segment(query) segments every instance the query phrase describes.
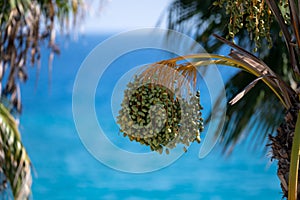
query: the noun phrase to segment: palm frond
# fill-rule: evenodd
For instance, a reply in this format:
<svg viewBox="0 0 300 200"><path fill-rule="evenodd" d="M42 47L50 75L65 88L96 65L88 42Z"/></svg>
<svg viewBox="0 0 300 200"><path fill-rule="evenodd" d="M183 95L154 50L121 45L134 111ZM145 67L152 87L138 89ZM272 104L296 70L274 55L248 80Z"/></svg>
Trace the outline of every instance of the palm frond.
<svg viewBox="0 0 300 200"><path fill-rule="evenodd" d="M66 0L62 1L30 1L0 0L0 7L1 11L0 18L0 87L1 96L9 98L17 111L21 112L21 105L19 87L19 83L27 81L27 66L31 65L33 66L40 63L41 55L41 47L44 42L47 42L51 52L49 60L50 60L54 53L59 53L59 49L55 42L55 37L56 33L55 24L59 23L64 31L69 25L69 18L73 17L74 20L83 17L83 13L85 12L83 2L78 0L74 0L70 1Z"/></svg>
<svg viewBox="0 0 300 200"><path fill-rule="evenodd" d="M15 199L28 199L31 193L31 163L26 151L22 143L16 120L14 118L5 107L3 104L0 104L0 165L1 173L3 173L9 182L12 193Z"/></svg>
<svg viewBox="0 0 300 200"><path fill-rule="evenodd" d="M267 89L266 86L261 83L257 83L257 85L250 90L246 95L235 104L227 106L226 119L220 138L220 142L224 145L224 150L230 152L235 145L245 140L254 148L261 146L260 144L267 141L267 135L272 134L277 126L276 124L280 123L283 119L284 107L273 94L271 90ZM227 99L232 99L242 87L244 88L248 86L251 81L256 78L254 76L244 72L240 72L232 77L230 81L225 85L226 91ZM210 119L210 114L205 122L208 123Z"/></svg>
<svg viewBox="0 0 300 200"><path fill-rule="evenodd" d="M275 134L274 127L279 123L282 118L284 108L279 104L277 99L271 94L273 93L259 82L253 89L238 102L233 106L228 105L227 109L225 126L221 137L221 141L225 149L229 150L237 143L245 140L245 134L251 134L253 139L260 141L265 141L268 133ZM214 0L208 1L184 0L175 0L171 5L169 11L169 16L168 27L183 32L194 38L210 53L214 53L219 51L223 44L229 45L218 40L214 40L213 33L225 37L229 33L227 28L230 18L225 12L225 8L212 6ZM256 54L267 66L271 66L272 71L279 75L285 83L295 85L295 83L292 69L290 68L289 53L288 47L285 44L284 38L280 36L280 24L276 23L272 23L270 31L273 43L272 48L265 48L269 45L263 41ZM239 72L226 83L227 98L232 99L237 93L241 91L251 82L255 79L255 76L243 72ZM254 43L246 30L240 30L235 36L235 41L242 49L249 50L254 49ZM250 128L254 128L253 130L249 133ZM274 19L277 19L275 14ZM266 90L261 91L262 88Z"/></svg>
<svg viewBox="0 0 300 200"><path fill-rule="evenodd" d="M236 103L246 95L263 77L264 79L264 76L261 76L257 78L249 84L239 93L231 100L229 102L230 105L234 105Z"/></svg>
<svg viewBox="0 0 300 200"><path fill-rule="evenodd" d="M193 37L198 41L202 43L205 49L209 49L210 52L215 51L222 45L220 42L214 41L210 41L212 33L224 34L225 36L228 32L226 30L227 23L229 20L224 13L220 12L221 9L211 6L213 1L206 1L184 0L176 0L169 5L168 22L168 28L172 30L176 30L187 34ZM220 20L220 14L224 20Z"/></svg>

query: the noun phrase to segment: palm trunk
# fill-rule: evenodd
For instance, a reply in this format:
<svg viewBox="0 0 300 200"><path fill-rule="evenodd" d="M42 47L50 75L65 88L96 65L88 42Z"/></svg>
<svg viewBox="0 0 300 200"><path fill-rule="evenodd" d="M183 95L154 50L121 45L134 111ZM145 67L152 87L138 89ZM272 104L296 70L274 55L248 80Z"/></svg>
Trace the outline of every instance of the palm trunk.
<svg viewBox="0 0 300 200"><path fill-rule="evenodd" d="M271 141L272 155L273 153L272 159L274 159L278 160L278 167L277 174L280 180L283 194L283 197L288 197L288 188L289 176L290 162L293 140L297 118L300 107L300 103L298 102L297 102L288 110L285 116L284 120L277 130L277 134L275 137L271 135L269 135L269 137ZM298 182L298 199L300 199L300 185ZM299 177L298 175L298 179L299 181Z"/></svg>

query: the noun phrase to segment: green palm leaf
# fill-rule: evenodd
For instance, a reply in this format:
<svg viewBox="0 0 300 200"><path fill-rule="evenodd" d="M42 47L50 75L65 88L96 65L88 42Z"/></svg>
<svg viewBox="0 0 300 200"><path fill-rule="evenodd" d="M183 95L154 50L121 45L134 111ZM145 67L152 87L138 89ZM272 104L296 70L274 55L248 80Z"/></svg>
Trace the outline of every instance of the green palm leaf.
<svg viewBox="0 0 300 200"><path fill-rule="evenodd" d="M26 151L22 143L17 123L13 116L9 112L3 104L0 104L0 163L0 167L1 171L5 176L9 182L13 195L15 199L26 199L29 197L31 190L31 163Z"/></svg>

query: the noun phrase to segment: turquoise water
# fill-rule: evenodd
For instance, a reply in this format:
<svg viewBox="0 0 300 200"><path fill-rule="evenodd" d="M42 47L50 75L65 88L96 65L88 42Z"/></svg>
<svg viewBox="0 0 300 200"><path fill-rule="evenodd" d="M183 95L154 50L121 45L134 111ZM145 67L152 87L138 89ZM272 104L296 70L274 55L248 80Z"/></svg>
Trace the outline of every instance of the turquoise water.
<svg viewBox="0 0 300 200"><path fill-rule="evenodd" d="M192 144L187 153L172 165L158 171L144 174L132 174L120 172L109 168L97 161L85 148L81 142L75 128L72 113L72 92L74 80L81 63L95 45L104 40L108 35L102 36L86 36L77 41L63 42L62 47L62 55L55 57L51 85L48 84L47 59L44 55L43 64L37 86L35 84L35 78L36 68L29 69L31 79L23 88L23 102L24 108L21 120L21 130L24 143L27 148L34 167L33 194L33 199L126 199L130 200L149 199L210 199L214 200L229 199L281 199L279 182L276 176L276 163L268 164L269 158L259 151L249 151L240 144L229 158L222 156L222 149L217 147L205 158L200 160L198 156L199 144ZM104 124L112 141L121 146L131 149L140 150L138 146L129 142L114 131L118 129L105 112L101 113L101 108L106 104L100 97L112 90L113 86L107 83L104 88L99 87L96 96L96 107L98 118L106 118ZM157 57L153 56L149 58L140 57L135 63L131 60L123 61L125 66L130 66L144 62L156 61ZM121 75L121 71L106 71L108 77L117 77ZM206 96L202 94L204 105ZM225 79L230 75L224 73Z"/></svg>

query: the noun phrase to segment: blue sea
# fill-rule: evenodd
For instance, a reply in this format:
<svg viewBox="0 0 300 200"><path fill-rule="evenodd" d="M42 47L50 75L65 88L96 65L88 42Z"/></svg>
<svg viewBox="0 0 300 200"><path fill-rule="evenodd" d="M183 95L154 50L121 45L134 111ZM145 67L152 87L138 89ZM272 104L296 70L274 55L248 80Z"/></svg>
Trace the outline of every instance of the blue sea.
<svg viewBox="0 0 300 200"><path fill-rule="evenodd" d="M106 166L93 157L82 143L75 127L72 111L72 94L74 81L81 64L95 46L112 35L104 34L102 35L88 35L80 36L78 40L69 39L65 37L58 38L62 54L54 57L52 72L48 72L47 57L50 52L43 48L42 66L37 77L37 68L30 68L28 71L30 75L29 80L22 88L23 112L21 118L21 128L22 138L30 156L33 166L33 178L32 193L33 199L68 199L72 200L87 199L106 199L110 200L119 199L133 200L152 199L184 199L195 200L202 199L206 200L271 199L281 199L280 184L276 175L276 162L270 163L270 159L262 150L249 150L244 143L238 145L229 157L223 154L223 148L217 144L213 151L203 159L199 159L198 155L201 144L192 144L186 153L175 162L169 166L154 172L135 174L117 171ZM98 118L103 124L109 137L115 144L131 150L140 151L146 151L117 133L119 129L108 113L102 110L107 104L107 99L102 99L103 96L107 96L114 86L110 81L116 81L117 77L121 77L122 73L134 66L156 61L161 57L151 56L147 52L137 52L135 63L130 56L119 60L117 64L120 70L106 70L106 77L110 77L102 81L96 92L96 109ZM234 72L221 69L225 81ZM85 84L89 84L88 78ZM201 94L205 98L205 94Z"/></svg>

